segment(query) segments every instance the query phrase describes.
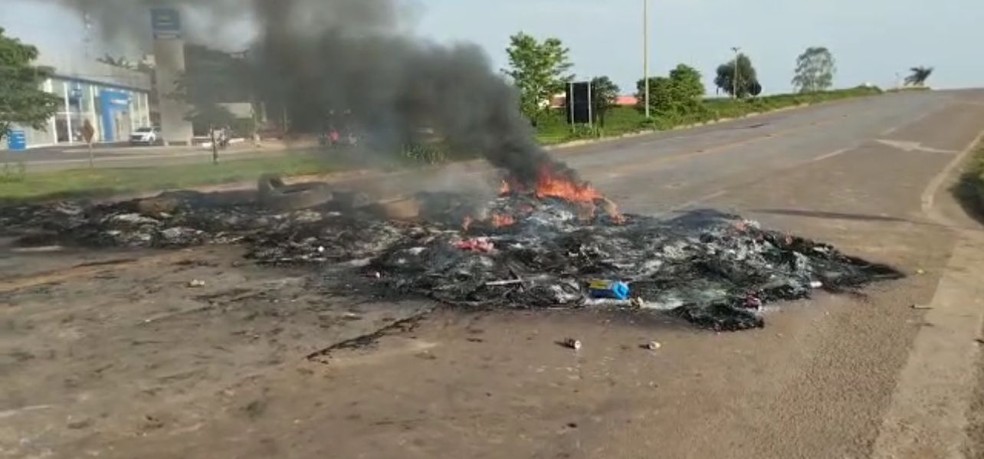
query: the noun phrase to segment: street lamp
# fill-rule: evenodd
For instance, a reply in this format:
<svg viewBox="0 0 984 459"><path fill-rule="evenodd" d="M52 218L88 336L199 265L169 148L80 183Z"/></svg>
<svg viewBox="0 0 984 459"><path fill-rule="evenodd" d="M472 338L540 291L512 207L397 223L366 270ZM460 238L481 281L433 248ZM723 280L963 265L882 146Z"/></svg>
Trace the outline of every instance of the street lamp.
<svg viewBox="0 0 984 459"><path fill-rule="evenodd" d="M737 89L739 72L738 67L739 54L741 47L731 47L732 51L735 53L734 66L732 86L732 94L733 98L738 98Z"/></svg>
<svg viewBox="0 0 984 459"><path fill-rule="evenodd" d="M643 0L643 56L644 78L644 98L645 116L648 120L650 117L650 91L649 68L649 51L648 47L649 43L649 23L648 14L649 0Z"/></svg>

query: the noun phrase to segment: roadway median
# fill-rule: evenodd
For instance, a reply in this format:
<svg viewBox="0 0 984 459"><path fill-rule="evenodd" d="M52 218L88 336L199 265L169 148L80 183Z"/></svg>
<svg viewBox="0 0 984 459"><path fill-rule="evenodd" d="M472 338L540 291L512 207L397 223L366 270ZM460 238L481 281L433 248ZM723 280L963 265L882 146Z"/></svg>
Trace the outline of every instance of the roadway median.
<svg viewBox="0 0 984 459"><path fill-rule="evenodd" d="M177 165L158 165L142 167L104 167L34 172L9 163L0 170L0 203L77 198L98 198L107 199L172 189L234 189L255 186L255 180L260 174L269 173L300 179L319 180L345 178L364 178L426 171L451 162L476 161L476 155L430 157L425 159L401 157L370 163L354 155L308 150L297 154L281 154L271 157L230 158L217 164L204 161ZM648 120L635 109L627 108L613 111L606 128L585 137L576 133L558 137L555 126L545 125L538 130L538 140L549 150L560 150L570 147L603 142L650 134L657 131L692 128L767 113L804 107L815 104L881 94L877 88L856 88L808 95L781 95L761 97L751 101L710 99L705 102L707 108L698 115L661 116Z"/></svg>

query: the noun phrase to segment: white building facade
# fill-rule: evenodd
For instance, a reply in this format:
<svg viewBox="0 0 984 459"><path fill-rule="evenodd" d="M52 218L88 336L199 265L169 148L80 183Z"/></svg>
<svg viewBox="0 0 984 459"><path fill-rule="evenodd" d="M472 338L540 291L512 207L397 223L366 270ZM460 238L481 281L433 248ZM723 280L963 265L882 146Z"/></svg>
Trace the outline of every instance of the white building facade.
<svg viewBox="0 0 984 459"><path fill-rule="evenodd" d="M13 131L23 131L27 148L85 143L81 133L83 125L87 119L95 129L94 141L104 143L123 142L128 140L131 132L139 127L150 126L152 122L150 101L151 81L147 74L94 61L73 65L63 62L50 62L42 58L37 64L54 68L54 75L42 83L42 89L56 95L60 101L57 112L49 121L45 130L39 130L15 126Z"/></svg>

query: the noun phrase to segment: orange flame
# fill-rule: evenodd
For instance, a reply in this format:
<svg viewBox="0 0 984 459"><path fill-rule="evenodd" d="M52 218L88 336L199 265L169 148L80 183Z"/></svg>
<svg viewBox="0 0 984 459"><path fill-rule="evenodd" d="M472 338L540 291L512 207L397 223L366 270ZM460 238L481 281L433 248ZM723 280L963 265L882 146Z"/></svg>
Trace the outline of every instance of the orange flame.
<svg viewBox="0 0 984 459"><path fill-rule="evenodd" d="M536 196L541 199L550 197L562 199L573 202L579 202L592 203L598 199L603 199L603 195L593 187L586 183L577 183L570 178L561 176L557 174L549 167L543 167L540 171L536 186Z"/></svg>
<svg viewBox="0 0 984 459"><path fill-rule="evenodd" d="M615 203L605 197L595 188L586 182L580 182L547 164L540 169L533 193L538 199L552 198L559 199L582 205L578 213L582 218L589 219L594 217L599 206L615 223L625 223L625 218L618 209ZM525 193L527 189L523 185L507 177L502 183L499 191L501 196L516 193ZM512 225L516 220L510 216L500 216L492 215L492 222L496 227ZM532 211L532 207L524 206L519 211L528 213ZM508 217L508 223L504 224L507 220L500 220L504 217Z"/></svg>

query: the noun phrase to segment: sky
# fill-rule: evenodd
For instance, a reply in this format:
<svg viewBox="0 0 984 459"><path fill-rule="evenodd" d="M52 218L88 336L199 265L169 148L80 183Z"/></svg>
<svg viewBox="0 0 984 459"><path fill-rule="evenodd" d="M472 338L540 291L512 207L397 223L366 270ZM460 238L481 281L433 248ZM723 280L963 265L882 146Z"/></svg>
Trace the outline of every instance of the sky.
<svg viewBox="0 0 984 459"><path fill-rule="evenodd" d="M809 46L826 46L837 60L836 87L846 87L869 83L891 88L912 66L928 66L936 68L928 83L937 88L984 87L984 62L978 49L984 41L984 2L977 0L946 0L935 3L913 0L759 0L755 2L736 0L649 0L649 49L650 75L662 75L681 62L699 69L712 95L715 67L733 58L732 47L738 47L751 58L766 93L790 92L796 57ZM413 15L416 34L440 42L474 42L485 49L496 70L507 66L505 48L511 35L521 31L539 38L557 37L568 47L577 77L586 79L606 74L627 93L634 92L635 83L643 74L643 0L414 0L423 7ZM0 24L9 34L36 45L49 55L80 56L85 32L80 15L65 13L30 0L1 0ZM88 52L97 57L120 47L93 43Z"/></svg>

